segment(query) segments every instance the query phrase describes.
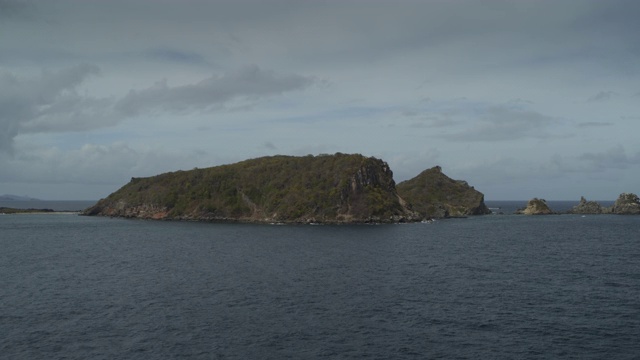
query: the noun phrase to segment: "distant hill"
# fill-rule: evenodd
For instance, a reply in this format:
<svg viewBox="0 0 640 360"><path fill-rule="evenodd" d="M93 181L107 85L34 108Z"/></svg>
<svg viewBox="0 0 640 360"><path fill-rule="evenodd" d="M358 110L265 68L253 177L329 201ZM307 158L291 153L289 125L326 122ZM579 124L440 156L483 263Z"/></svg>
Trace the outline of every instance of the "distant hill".
<svg viewBox="0 0 640 360"><path fill-rule="evenodd" d="M485 214L490 212L484 204L484 196L463 181L453 180L444 175L439 167L427 170L416 177L396 186L392 172L385 161L371 157L338 153L334 155L307 156L303 157L285 156L264 157L211 168L172 172L145 178L132 178L128 184L84 211L84 215L93 215L157 219L247 221L253 222L334 223L393 222L418 221L423 219Z"/></svg>
<svg viewBox="0 0 640 360"><path fill-rule="evenodd" d="M25 196L21 196L6 194L2 195L0 195L0 201L37 201L38 199L33 198Z"/></svg>
<svg viewBox="0 0 640 360"><path fill-rule="evenodd" d="M440 166L436 166L422 172L417 176L409 180L402 182L397 185L397 191L400 196L412 205L412 209L420 213L423 217L430 218L458 217L463 216L489 214L490 210L486 206L484 202L484 195L480 192L476 190L465 181L459 180L454 180L443 174Z"/></svg>

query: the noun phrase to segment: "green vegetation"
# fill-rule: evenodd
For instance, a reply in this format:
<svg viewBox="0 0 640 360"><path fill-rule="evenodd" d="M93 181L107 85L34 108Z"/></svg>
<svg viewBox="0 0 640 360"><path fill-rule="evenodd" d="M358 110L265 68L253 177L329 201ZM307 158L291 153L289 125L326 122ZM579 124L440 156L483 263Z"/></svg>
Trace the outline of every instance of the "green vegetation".
<svg viewBox="0 0 640 360"><path fill-rule="evenodd" d="M333 155L309 156L303 157L281 156L264 157L216 167L173 172L147 178L133 178L131 182L84 212L88 215L98 215L180 219L307 222L372 221L389 221L412 214L399 203L391 170L382 160L362 156L337 153Z"/></svg>
<svg viewBox="0 0 640 360"><path fill-rule="evenodd" d="M15 214L36 213L51 213L55 211L51 209L19 209L4 207L0 207L0 214Z"/></svg>
<svg viewBox="0 0 640 360"><path fill-rule="evenodd" d="M403 182L397 185L397 191L400 196L411 204L413 210L428 218L454 217L461 216L487 214L491 212L484 203L484 195L467 184L466 182L452 179L443 174L440 167L436 166L423 172L414 178Z"/></svg>

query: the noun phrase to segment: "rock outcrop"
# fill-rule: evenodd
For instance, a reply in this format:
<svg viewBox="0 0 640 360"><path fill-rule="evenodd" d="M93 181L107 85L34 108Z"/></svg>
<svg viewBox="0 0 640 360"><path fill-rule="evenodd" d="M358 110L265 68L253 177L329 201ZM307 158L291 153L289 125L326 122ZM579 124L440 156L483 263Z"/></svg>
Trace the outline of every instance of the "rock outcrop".
<svg viewBox="0 0 640 360"><path fill-rule="evenodd" d="M581 197L579 204L574 207L568 212L574 214L600 214L609 212L606 208L602 207L598 202L592 201L588 201L583 197Z"/></svg>
<svg viewBox="0 0 640 360"><path fill-rule="evenodd" d="M613 206L612 212L615 214L628 215L636 215L640 214L640 201L639 197L635 194L631 193L622 193L619 197L615 202Z"/></svg>
<svg viewBox="0 0 640 360"><path fill-rule="evenodd" d="M402 182L397 185L398 194L405 200L412 205L412 209L418 212L425 218L434 218L461 217L471 215L480 215L492 213L484 203L484 195L480 192L476 190L465 181L451 179L443 173L440 166L436 166L422 172L417 176L409 180Z"/></svg>
<svg viewBox="0 0 640 360"><path fill-rule="evenodd" d="M173 172L146 178L134 178L119 190L84 211L84 215L96 215L133 218L220 221L318 223L391 222L416 221L421 219L397 193L392 172L386 162L375 158L338 153L334 155L308 156L304 157L276 156L247 160L239 163L203 169Z"/></svg>
<svg viewBox="0 0 640 360"><path fill-rule="evenodd" d="M544 199L532 198L534 199L529 200L526 207L522 209L518 209L515 213L525 215L544 215L555 214L549 207Z"/></svg>

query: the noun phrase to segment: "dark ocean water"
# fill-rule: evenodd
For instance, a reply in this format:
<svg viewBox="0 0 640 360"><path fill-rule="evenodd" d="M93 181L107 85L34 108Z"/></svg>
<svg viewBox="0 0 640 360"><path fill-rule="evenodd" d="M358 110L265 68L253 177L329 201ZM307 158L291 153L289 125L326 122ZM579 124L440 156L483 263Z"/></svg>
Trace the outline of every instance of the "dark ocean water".
<svg viewBox="0 0 640 360"><path fill-rule="evenodd" d="M591 216L489 216L438 221L428 224L337 226L283 226L141 221L54 214L46 215L0 215L0 357L10 359L335 359L518 358L633 359L640 354L640 217L607 215Z"/></svg>

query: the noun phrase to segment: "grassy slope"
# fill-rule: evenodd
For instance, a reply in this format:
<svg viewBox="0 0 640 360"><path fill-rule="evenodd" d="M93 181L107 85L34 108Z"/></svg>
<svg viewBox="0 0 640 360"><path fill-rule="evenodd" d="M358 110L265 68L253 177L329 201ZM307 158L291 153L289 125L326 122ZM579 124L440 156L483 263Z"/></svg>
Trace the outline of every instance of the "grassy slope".
<svg viewBox="0 0 640 360"><path fill-rule="evenodd" d="M88 213L96 213L107 208L128 207L147 205L166 209L168 218L254 219L295 220L312 218L319 221L348 220L352 217L363 219L370 217L384 218L402 213L403 209L396 196L392 175L386 164L380 160L359 155L336 154L331 156L309 156L303 157L281 156L264 157L216 167L173 172L147 178L136 178L88 211Z"/></svg>
<svg viewBox="0 0 640 360"><path fill-rule="evenodd" d="M466 182L454 180L448 177L442 173L441 168L437 166L426 170L417 176L409 180L403 182L397 185L398 194L403 198L412 204L412 209L422 214L427 217L458 216L475 215L484 213L488 213L488 209L484 206L484 195L468 185Z"/></svg>

